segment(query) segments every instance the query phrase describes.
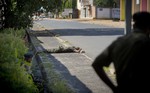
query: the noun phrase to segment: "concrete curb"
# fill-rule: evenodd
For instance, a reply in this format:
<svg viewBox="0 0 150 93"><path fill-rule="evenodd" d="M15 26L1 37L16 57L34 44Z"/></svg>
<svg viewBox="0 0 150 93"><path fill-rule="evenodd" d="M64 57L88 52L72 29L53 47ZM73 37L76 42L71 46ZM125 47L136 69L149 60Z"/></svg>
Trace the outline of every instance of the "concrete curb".
<svg viewBox="0 0 150 93"><path fill-rule="evenodd" d="M46 43L47 45L47 42L43 41L42 42L40 41L44 39L38 38L38 37L35 33L34 35L34 30L32 33L32 30L28 29L27 32L29 35L30 33L29 37L33 47L34 53L36 56L37 61L38 59L38 64L41 70L43 77L44 81L46 81L45 86L46 86L46 90L48 90L48 92L46 93L51 93L51 90L53 90L47 87L51 85L51 78L55 77L53 73L52 74L48 72L52 72L53 69L50 69L50 67L54 68L55 72L63 76L57 80L63 79L61 80L67 81L66 86L74 92L69 92L69 93L92 93L90 92L93 91L93 93L98 93L95 91L99 91L99 89L103 91L103 89L100 89L98 86L95 90L95 85L93 84L97 83L97 86L99 83L94 81L95 83L91 82L91 79L84 77L83 72L82 73L83 66L86 66L91 64L91 59L86 56L87 55L81 54L80 55L76 53L70 54L65 53L64 55L63 53L57 54L49 54L43 53L45 50L43 46L41 44L44 43L42 44ZM87 67L84 69L89 69L84 71L84 74L89 75L89 74L92 76L88 76L93 78L93 75L95 80L100 79L95 75L96 74L92 72L92 68ZM59 43L63 44L63 41L59 40L56 38L55 37L53 38L49 37L51 38L45 38L53 42L58 43L58 41L60 41ZM58 44L50 43L50 44L45 46L52 46L52 48L56 48L56 45ZM69 63L71 65L66 69L71 69L71 71L68 71L64 69L67 64L68 67ZM71 74L69 72L76 73L77 77ZM78 65L82 62L83 63L84 61L84 65L80 64L82 65ZM78 78L79 77L82 79L81 82ZM68 93L67 91L63 93ZM72 63L75 63L73 66ZM66 75L65 77L64 79L64 75ZM87 83L90 82L92 83ZM90 70L90 74L89 72ZM77 72L74 72L75 71ZM53 77L50 77L51 76ZM82 83L83 82L85 83Z"/></svg>
<svg viewBox="0 0 150 93"><path fill-rule="evenodd" d="M28 36L29 41L31 44L33 49L33 53L35 58L37 61L36 61L40 69L40 71L42 75L42 79L45 81L47 76L46 75L45 69L44 68L42 64L42 59L41 59L39 54L37 54L43 51L42 45L41 47L38 43L40 42L36 42L38 41L34 39L36 39L33 34L34 33L29 32L32 31L30 29L26 29L26 32ZM44 83L46 90L45 88L46 92L45 90L46 93L51 93L48 88L46 83ZM38 46L38 47L35 46L39 45Z"/></svg>
<svg viewBox="0 0 150 93"><path fill-rule="evenodd" d="M56 73L51 71L52 69L49 68L53 66L52 65L50 62L51 60L48 59L48 56L45 52L44 54L45 49L41 46L43 45L38 44L40 43L34 35L35 34L31 32L33 31L29 29L26 29L26 31L28 35L28 37L30 41L33 48L34 55L36 59L39 66L40 70L42 74L42 77L44 81L44 85L45 91L44 93L52 93L53 88L52 90L49 86L51 85L51 80L50 82L51 78L50 80L51 77L49 76L49 72L52 72L54 76L55 75L54 73ZM67 90L71 91L68 93L74 93L75 90L70 86L66 84L65 86L70 89ZM61 81L63 81L62 79Z"/></svg>

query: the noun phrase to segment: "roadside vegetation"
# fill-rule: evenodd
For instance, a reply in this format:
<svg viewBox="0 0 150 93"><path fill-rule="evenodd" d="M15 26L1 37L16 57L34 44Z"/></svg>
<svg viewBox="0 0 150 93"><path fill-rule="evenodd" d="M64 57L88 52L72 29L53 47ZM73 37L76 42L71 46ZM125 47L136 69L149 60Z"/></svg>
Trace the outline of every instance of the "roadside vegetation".
<svg viewBox="0 0 150 93"><path fill-rule="evenodd" d="M0 14L1 19L0 22L0 91L4 91L5 93L9 93L11 90L11 93L39 93L39 89L37 87L34 83L33 80L30 75L27 74L24 67L21 66L21 62L25 61L24 60L24 55L28 50L28 46L26 46L26 43L23 38L24 38L25 34L25 29L28 28L32 27L33 23L32 17L36 12L40 13L44 11L39 9L42 7L47 10L57 15L65 9L63 8L75 8L76 6L76 0L1 0L0 3ZM72 91L67 86L65 81L61 80L61 78L57 73L53 72L52 68L51 68L47 71L49 71L48 75L52 78L49 84L48 83L49 89L55 93L72 93ZM45 61L49 61L45 58L45 56L42 52ZM46 66L48 65L44 65L42 66ZM67 49L62 49L65 50Z"/></svg>
<svg viewBox="0 0 150 93"><path fill-rule="evenodd" d="M119 0L94 0L94 2L93 2L95 6L104 8L105 7L115 8L116 7L119 5Z"/></svg>
<svg viewBox="0 0 150 93"><path fill-rule="evenodd" d="M24 29L17 30L11 29L4 29L6 30L2 30L0 34L1 39L0 40L0 74L0 91L2 91L6 93L9 93L11 90L11 93L39 93L38 89L34 83L30 75L28 74L27 73L24 67L21 66L21 62L24 62L24 55L27 51L28 49L26 45L25 47L25 41L24 43L23 37L25 33Z"/></svg>
<svg viewBox="0 0 150 93"><path fill-rule="evenodd" d="M39 16L40 16L40 14L44 12L46 13L51 12L51 13L56 15L57 17L59 14L59 13L63 12L64 8L75 8L76 6L76 0L1 0L0 3L0 10L3 10L1 11L0 12L0 29L4 28L13 28L18 29L31 27L33 26L33 22L32 18L34 15ZM2 24L2 28L1 27Z"/></svg>
<svg viewBox="0 0 150 93"><path fill-rule="evenodd" d="M6 93L10 91L13 93L42 93L44 92L40 90L42 89L43 90L42 86L37 86L33 80L33 78L28 74L23 66L21 66L21 63L25 61L24 58L24 54L28 52L29 48L29 47L24 37L26 34L25 29L21 29L7 28L0 31L0 38L1 36L0 43L0 65L0 87L1 91L5 91ZM49 63L47 64L41 64L44 68L48 69L47 75L52 79L48 80L50 79L45 79L47 83L48 91L50 91L52 93L74 93L70 87L68 86L66 81L62 79L61 75L53 70L53 66L52 66L51 62L47 62L49 61L45 53L39 53L40 57L41 55L43 59L42 58L43 62ZM36 38L35 38L34 42L37 47L40 44Z"/></svg>

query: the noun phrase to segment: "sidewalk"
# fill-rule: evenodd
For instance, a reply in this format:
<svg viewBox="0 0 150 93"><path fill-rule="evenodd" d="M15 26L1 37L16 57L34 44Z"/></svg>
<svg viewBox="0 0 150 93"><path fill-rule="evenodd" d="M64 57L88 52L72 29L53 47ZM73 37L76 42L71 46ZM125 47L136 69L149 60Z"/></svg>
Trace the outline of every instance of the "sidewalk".
<svg viewBox="0 0 150 93"><path fill-rule="evenodd" d="M41 51L44 51L43 48L46 49L55 49L59 47L59 46L63 46L61 42L59 41L54 37L46 35L45 29L37 25L34 25L34 31L30 34L33 34L33 36L31 38L32 43L33 43L35 51L36 54L37 52L37 59L41 68L42 73L47 81L47 83L50 83L53 76L49 73L51 70L49 66L52 64L53 70L62 75L62 77L61 78L68 82L68 85L72 88L75 93L112 93L112 92L99 78L96 74L91 66L92 61L87 58L84 54L80 53L53 53L45 54L46 56L47 58L44 57L43 54L40 54ZM109 73L110 77L112 76ZM49 85L51 84L47 84L45 85ZM42 30L44 31L39 31ZM37 34L34 33L39 33ZM37 40L35 40L36 38ZM39 41L37 42L35 41ZM39 42L39 44L37 43Z"/></svg>
<svg viewBox="0 0 150 93"><path fill-rule="evenodd" d="M119 21L110 20L106 19L107 20L103 19L58 19L60 20L64 20L73 21L71 20L76 21L83 23L87 23L94 24L102 25L114 28L124 28L125 26L125 21L121 21L117 20Z"/></svg>
<svg viewBox="0 0 150 93"><path fill-rule="evenodd" d="M110 27L119 28L124 28L125 26L125 22L123 21L118 21L108 20L104 20L100 19L102 20L98 19L96 20L83 21L83 23L89 23L94 24L105 25ZM82 20L81 21L82 23Z"/></svg>

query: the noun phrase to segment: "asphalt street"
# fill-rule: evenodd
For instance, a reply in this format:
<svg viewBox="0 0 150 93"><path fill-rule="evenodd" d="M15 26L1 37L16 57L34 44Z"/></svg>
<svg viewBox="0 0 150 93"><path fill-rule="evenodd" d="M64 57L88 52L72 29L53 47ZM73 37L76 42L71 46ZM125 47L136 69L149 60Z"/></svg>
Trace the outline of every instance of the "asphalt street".
<svg viewBox="0 0 150 93"><path fill-rule="evenodd" d="M41 43L42 41L41 45L46 49L54 48L59 46L57 40L63 42L63 41L69 45L79 47L81 48L86 52L82 54L74 53L52 53L48 55L49 59L53 62L54 68L57 71L63 76L74 89L76 89L77 93L112 93L112 92L103 82L96 74L91 66L92 63L96 56L100 53L114 40L118 37L124 34L123 28L113 28L101 25L90 24L86 23L81 23L77 21L73 21L55 20L49 20L43 19L45 20L36 21L35 25L37 25L43 29L47 29L47 31L55 33L58 36L54 38L47 35L42 35L37 36L37 38Z"/></svg>
<svg viewBox="0 0 150 93"><path fill-rule="evenodd" d="M68 42L74 46L76 46L81 47L92 60L94 60L96 56L102 52L108 45L118 37L124 34L124 28L116 28L104 25L93 24L87 23L80 23L80 21L72 20L74 21L59 20L55 19L47 20L46 19L44 20L36 21L36 23L56 34L60 37L59 38L63 40Z"/></svg>

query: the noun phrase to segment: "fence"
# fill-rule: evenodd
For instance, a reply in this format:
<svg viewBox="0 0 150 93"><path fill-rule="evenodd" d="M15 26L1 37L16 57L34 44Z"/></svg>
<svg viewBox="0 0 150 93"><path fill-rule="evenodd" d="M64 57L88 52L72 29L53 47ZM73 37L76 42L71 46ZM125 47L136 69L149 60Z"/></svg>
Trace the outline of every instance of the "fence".
<svg viewBox="0 0 150 93"><path fill-rule="evenodd" d="M120 9L118 8L99 8L99 6L96 10L96 18L104 18L109 19L114 18L117 19L115 18L120 19Z"/></svg>

